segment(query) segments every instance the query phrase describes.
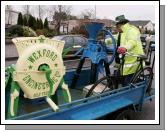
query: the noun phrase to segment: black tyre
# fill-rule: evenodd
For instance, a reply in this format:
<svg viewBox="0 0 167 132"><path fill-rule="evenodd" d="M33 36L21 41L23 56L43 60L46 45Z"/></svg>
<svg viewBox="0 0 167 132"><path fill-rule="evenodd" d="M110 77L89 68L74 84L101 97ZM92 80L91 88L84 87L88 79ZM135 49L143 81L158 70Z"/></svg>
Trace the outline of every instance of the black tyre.
<svg viewBox="0 0 167 132"><path fill-rule="evenodd" d="M147 80L146 89L146 93L150 93L151 89L152 82L153 78L153 72L151 67L147 67L143 68L143 70L138 71L134 77L131 82L132 83L134 84L142 81Z"/></svg>
<svg viewBox="0 0 167 132"><path fill-rule="evenodd" d="M104 77L103 77L96 82L94 84L90 89L86 95L86 97L92 96L94 91L98 90L99 92L98 93L100 94L109 90L111 90L115 88L114 83L114 79L115 78L106 76Z"/></svg>
<svg viewBox="0 0 167 132"><path fill-rule="evenodd" d="M134 118L134 111L131 109L126 109L124 110L123 110L118 113L117 114L116 116L115 114L114 120L133 120Z"/></svg>

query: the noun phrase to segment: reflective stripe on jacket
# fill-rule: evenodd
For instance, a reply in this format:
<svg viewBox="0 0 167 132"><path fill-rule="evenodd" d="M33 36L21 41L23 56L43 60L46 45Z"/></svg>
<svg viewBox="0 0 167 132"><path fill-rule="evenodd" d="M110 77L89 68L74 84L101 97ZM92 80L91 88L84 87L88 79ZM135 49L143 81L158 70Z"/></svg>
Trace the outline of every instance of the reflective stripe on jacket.
<svg viewBox="0 0 167 132"><path fill-rule="evenodd" d="M123 31L122 35L121 36L121 42L120 46L122 46L126 48L128 50L126 51L136 55L139 54L144 55L142 44L140 38L140 32L138 28L134 26L129 24L128 22L127 24L126 24L121 27ZM123 70L123 75L127 75L130 74L135 73L138 67L139 63L137 60L137 57L130 56L126 55L124 59L125 59Z"/></svg>

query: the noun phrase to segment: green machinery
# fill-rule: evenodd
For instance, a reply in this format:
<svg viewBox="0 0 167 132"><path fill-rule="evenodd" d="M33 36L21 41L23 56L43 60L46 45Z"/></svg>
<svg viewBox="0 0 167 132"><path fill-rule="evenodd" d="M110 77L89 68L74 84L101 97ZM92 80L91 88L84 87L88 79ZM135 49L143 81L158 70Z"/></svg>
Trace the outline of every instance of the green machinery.
<svg viewBox="0 0 167 132"><path fill-rule="evenodd" d="M45 36L40 36L38 37L30 37L16 38L12 40L14 43L17 49L19 55L19 59L17 61L16 65L12 65L8 67L7 67L5 72L7 77L6 76L5 85L5 91L10 93L10 95L7 108L7 116L6 114L7 119L14 117L17 115L18 105L19 100L20 90L22 90L25 98L31 99L35 99L44 97L48 103L54 111L57 111L59 108L55 102L52 98L56 91L59 85L62 88L63 92L63 96L66 102L71 102L71 98L70 93L67 86L64 81L63 76L65 73L65 66L63 65L62 54L64 43L65 42L57 40L53 40L43 37Z"/></svg>

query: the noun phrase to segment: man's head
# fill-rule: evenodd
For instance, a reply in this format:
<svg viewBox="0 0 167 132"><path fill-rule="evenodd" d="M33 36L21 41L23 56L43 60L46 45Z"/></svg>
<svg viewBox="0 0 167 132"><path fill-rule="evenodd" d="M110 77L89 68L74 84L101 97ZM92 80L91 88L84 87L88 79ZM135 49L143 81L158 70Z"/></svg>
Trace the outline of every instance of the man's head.
<svg viewBox="0 0 167 132"><path fill-rule="evenodd" d="M116 32L122 33L121 24L116 24Z"/></svg>
<svg viewBox="0 0 167 132"><path fill-rule="evenodd" d="M122 32L121 26L129 22L129 20L125 19L125 16L123 15L119 15L121 16L118 16L115 18L117 31L120 32Z"/></svg>

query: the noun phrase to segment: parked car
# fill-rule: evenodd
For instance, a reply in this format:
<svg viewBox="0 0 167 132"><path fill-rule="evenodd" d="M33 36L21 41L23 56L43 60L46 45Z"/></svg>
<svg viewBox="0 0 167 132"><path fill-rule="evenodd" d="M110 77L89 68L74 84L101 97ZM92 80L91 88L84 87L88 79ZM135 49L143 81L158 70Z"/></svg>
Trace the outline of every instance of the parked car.
<svg viewBox="0 0 167 132"><path fill-rule="evenodd" d="M146 42L146 37L149 35L147 34L141 34L140 38L143 44L143 42Z"/></svg>
<svg viewBox="0 0 167 132"><path fill-rule="evenodd" d="M61 40L66 42L65 43L64 50L71 47L73 48L68 53L67 55L69 56L70 54L71 56L77 52L80 48L86 45L88 41L87 38L84 37L80 35L58 35L60 36L55 36L51 39Z"/></svg>
<svg viewBox="0 0 167 132"><path fill-rule="evenodd" d="M146 47L147 44L146 43L147 39L150 39L150 44L155 44L155 35L150 35L149 37L151 38L147 38L149 34L141 34L141 37L140 37L143 47L144 50L147 46Z"/></svg>
<svg viewBox="0 0 167 132"><path fill-rule="evenodd" d="M155 44L155 35L151 35L151 39L150 43L153 44Z"/></svg>
<svg viewBox="0 0 167 132"><path fill-rule="evenodd" d="M142 42L146 42L146 37L149 35L147 34L141 34L140 38ZM154 43L155 43L155 35L151 35L151 41L149 42Z"/></svg>

